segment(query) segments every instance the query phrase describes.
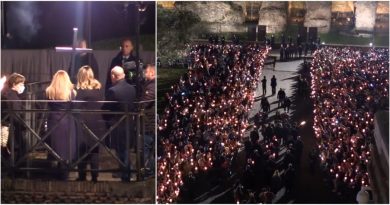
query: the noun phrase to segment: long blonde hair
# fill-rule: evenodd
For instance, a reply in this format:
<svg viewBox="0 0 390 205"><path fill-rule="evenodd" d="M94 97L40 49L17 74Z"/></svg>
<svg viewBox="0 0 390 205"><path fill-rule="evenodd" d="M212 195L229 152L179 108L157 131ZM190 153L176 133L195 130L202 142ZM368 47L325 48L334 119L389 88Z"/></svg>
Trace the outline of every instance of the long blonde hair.
<svg viewBox="0 0 390 205"><path fill-rule="evenodd" d="M86 65L87 66L82 66L79 70L78 74L77 75L77 89L90 89L88 90L96 89L100 89L101 87L101 83L97 80L94 78L94 74L92 69L90 66Z"/></svg>
<svg viewBox="0 0 390 205"><path fill-rule="evenodd" d="M71 95L73 91L74 96L77 93L73 90L74 86L71 81L69 76L66 71L62 70L58 70L54 75L50 85L46 88L46 96L51 100L71 100Z"/></svg>

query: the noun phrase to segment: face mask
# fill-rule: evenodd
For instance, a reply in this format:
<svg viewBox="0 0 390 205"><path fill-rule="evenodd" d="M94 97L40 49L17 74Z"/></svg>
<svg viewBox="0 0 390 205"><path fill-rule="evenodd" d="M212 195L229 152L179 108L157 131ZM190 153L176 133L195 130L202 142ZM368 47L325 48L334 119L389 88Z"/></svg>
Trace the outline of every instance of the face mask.
<svg viewBox="0 0 390 205"><path fill-rule="evenodd" d="M25 88L25 86L23 85L21 86L20 86L18 90L17 89L18 94L22 94L24 92Z"/></svg>

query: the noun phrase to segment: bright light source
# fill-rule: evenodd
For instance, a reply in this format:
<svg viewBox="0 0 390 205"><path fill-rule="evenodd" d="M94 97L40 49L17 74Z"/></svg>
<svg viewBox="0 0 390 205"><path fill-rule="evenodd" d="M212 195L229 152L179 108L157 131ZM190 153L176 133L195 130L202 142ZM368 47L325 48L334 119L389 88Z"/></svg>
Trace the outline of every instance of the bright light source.
<svg viewBox="0 0 390 205"><path fill-rule="evenodd" d="M6 76L3 76L0 80L0 92L2 90L6 81Z"/></svg>
<svg viewBox="0 0 390 205"><path fill-rule="evenodd" d="M325 42L322 42L322 45L325 45Z"/></svg>
<svg viewBox="0 0 390 205"><path fill-rule="evenodd" d="M76 28L73 28L73 31L78 31L78 28L74 27Z"/></svg>
<svg viewBox="0 0 390 205"><path fill-rule="evenodd" d="M370 41L369 46L372 47L373 45L372 41L371 43Z"/></svg>
<svg viewBox="0 0 390 205"><path fill-rule="evenodd" d="M306 121L302 121L300 124L300 126L302 126L306 124Z"/></svg>

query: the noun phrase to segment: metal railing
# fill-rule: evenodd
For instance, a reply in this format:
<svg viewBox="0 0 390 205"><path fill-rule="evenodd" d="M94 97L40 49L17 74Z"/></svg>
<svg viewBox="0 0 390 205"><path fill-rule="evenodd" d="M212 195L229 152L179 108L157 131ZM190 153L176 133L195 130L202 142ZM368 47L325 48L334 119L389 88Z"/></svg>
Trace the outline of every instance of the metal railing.
<svg viewBox="0 0 390 205"><path fill-rule="evenodd" d="M21 100L19 101L5 100L0 101L9 105L16 103L24 103L24 108L19 110L13 109L2 110L2 115L1 119L2 125L6 124L9 125L9 145L10 157L7 159L9 163L3 173L9 174L14 178L15 171L19 171L26 172L29 178L30 172L49 171L47 167L41 167L32 165L32 155L38 152L47 151L47 156L52 155L56 161L64 163L64 171L79 171L76 167L86 159L99 146L107 151L112 159L119 164L119 168L109 169L87 169L84 171L111 172L122 172L125 170L131 173L137 173L137 180L140 181L144 179L144 156L145 116L144 109L145 105L155 101L142 101L133 103L136 111L129 110L128 103L109 101L102 101L92 102L107 105L114 104L123 106L123 111L97 110L77 109L78 105L91 102L81 101L64 101L42 100ZM70 157L73 148L78 152L78 142L74 148L71 142L72 138L68 137L69 158L74 160L66 160L58 152L48 141L51 135L65 118L69 119L75 123L75 133L78 129L82 129L83 133L87 133L88 137L93 140L93 145L89 146L87 151L82 154L75 157ZM135 131L135 139L136 165L135 169L129 169L129 160L122 160L117 156L111 152L110 148L105 142L107 138L112 137L113 131L125 123L125 138L123 142L125 145L126 153L130 154L130 142L133 134ZM81 117L87 115L116 116L114 120L111 118L109 126L106 120L101 121L107 125L105 131L100 133L94 132ZM25 129L23 137L27 146L23 153L16 159L15 140L15 128L20 129L21 127ZM46 116L53 113L60 113L59 121L53 122L53 126L46 126L48 120ZM63 103L67 105L67 109L52 110L48 108L48 103ZM78 140L80 136L76 135L74 139ZM136 126L131 126L133 121ZM46 160L50 161L48 156ZM53 169L54 172L59 169ZM16 123L19 126L15 127Z"/></svg>

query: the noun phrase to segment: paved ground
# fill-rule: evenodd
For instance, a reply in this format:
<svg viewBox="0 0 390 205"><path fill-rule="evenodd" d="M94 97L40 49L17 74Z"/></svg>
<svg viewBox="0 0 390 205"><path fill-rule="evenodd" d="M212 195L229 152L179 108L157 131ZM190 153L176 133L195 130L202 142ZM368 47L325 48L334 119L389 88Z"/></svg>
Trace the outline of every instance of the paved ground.
<svg viewBox="0 0 390 205"><path fill-rule="evenodd" d="M267 96L271 106L271 111L269 117L273 116L278 109L281 113L283 108L277 108L277 102L276 95L271 96L271 91L270 80L273 74L277 79L277 90L281 88L285 89L287 96L291 97L292 105L289 114L293 122L297 122L306 121L307 123L300 131L304 145L300 168L298 168L293 192L288 196L284 196L278 203L355 203L354 198L356 193L348 193L342 196L332 192L329 182L325 181L323 175L317 166L315 174L309 173L308 154L315 145L315 141L312 126L313 126L312 105L308 97L297 97L297 87L295 77L301 73L298 70L303 60L297 60L288 62L277 62L275 67L267 65L264 69L261 78L266 75L267 81ZM209 190L208 197L202 200L202 202L215 203L234 203L232 195L231 187L224 185L216 186ZM256 101L250 114L250 118L254 116L260 109L260 101ZM256 91L255 97L262 97L261 82ZM250 130L245 133L250 133Z"/></svg>
<svg viewBox="0 0 390 205"><path fill-rule="evenodd" d="M280 88L284 89L287 97L291 97L293 92L292 88L292 84L295 79L293 78L297 76L296 72L298 67L304 60L296 60L298 61L286 62L277 62L274 69L272 65L266 65L262 72L261 79L266 75L267 83L267 89L266 96L271 105L269 116L273 116L278 109L281 113L283 110L282 108L277 108L277 93ZM276 94L272 96L272 89L270 85L271 79L274 74L277 80ZM260 111L260 101L256 101L251 112L249 118L253 117L256 113ZM259 98L262 97L262 86L260 82L255 94L255 98Z"/></svg>
<svg viewBox="0 0 390 205"><path fill-rule="evenodd" d="M197 185L191 186L191 188L196 190L187 191L191 193L191 196L186 196L186 199L180 202L185 203L191 202L194 203L233 203L232 187L237 179L237 177L233 177L223 183L219 183L218 185L210 183L211 180L207 178L211 175L205 174L197 177ZM294 90L292 86L294 82L294 79L297 74L296 72L299 65L304 60L296 60L298 61L284 62L278 62L274 69L272 65L268 65L263 69L261 78L266 75L267 81L267 91L266 95L271 105L271 111L268 116L271 117L275 114L278 109L281 113L283 110L283 108L277 108L277 95L271 96L272 92L270 84L270 80L274 74L277 79L277 90L281 88L285 89L286 95L291 98ZM255 95L256 100L252 109L250 112L249 116L250 120L254 115L260 111L260 99L262 96L262 88L261 82L256 90ZM246 135L250 136L249 135L253 128L246 130ZM242 170L236 170L239 176L241 171ZM290 114L294 113L293 109L290 109ZM201 193L201 195L197 195Z"/></svg>

